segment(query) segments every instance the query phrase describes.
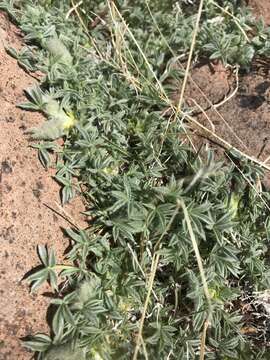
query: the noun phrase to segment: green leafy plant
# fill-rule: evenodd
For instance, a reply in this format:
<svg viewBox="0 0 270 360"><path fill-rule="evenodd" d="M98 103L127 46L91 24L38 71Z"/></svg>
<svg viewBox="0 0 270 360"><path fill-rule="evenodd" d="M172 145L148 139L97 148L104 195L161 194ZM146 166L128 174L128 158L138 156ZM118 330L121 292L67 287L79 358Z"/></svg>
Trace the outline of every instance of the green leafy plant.
<svg viewBox="0 0 270 360"><path fill-rule="evenodd" d="M255 342L241 331L245 324L238 302L248 292L254 294L269 287L269 267L267 260L269 241L269 213L265 203L270 200L267 192L258 193L253 185L263 174L262 168L233 152L227 153L232 161L225 165L216 159L210 150L196 155L183 141L189 128L181 111L172 122L164 115L171 104L162 84L175 57L187 54L190 46L196 6L173 1L120 1L116 2L86 1L76 7L68 2L52 1L40 5L39 1L23 1L20 8L14 9L5 5L5 9L14 13L30 44L40 45L36 67L45 74L40 87L28 91L30 102L22 106L27 109L42 111L50 120L33 132L35 138L48 140L64 136L64 146L56 149L50 141L35 145L44 166L50 166L49 151L57 150L56 180L62 184L62 203L67 202L79 191L87 203L86 214L92 217L86 230L66 229L72 245L66 259L69 265L57 264L54 253L43 246L38 247L43 266L29 277L33 292L48 280L55 294L51 337L39 333L24 344L36 352L39 359L90 359L98 360L123 359L195 359L203 355L205 359L267 359L267 347L263 345L259 353ZM206 56L221 60L226 64L248 67L254 55L267 53L268 30L259 24L235 1L214 2L206 1L194 57ZM65 122L72 125L62 127Z"/></svg>
<svg viewBox="0 0 270 360"><path fill-rule="evenodd" d="M67 133L69 129L75 125L76 120L72 112L65 109L63 105L58 102L55 98L56 94L49 94L43 93L40 88L27 89L27 93L30 98L32 102L21 104L20 107L27 110L32 110L43 111L48 117L50 119L38 128L33 128L28 130L27 133L30 133L33 139L44 140L54 140L58 138L62 137Z"/></svg>

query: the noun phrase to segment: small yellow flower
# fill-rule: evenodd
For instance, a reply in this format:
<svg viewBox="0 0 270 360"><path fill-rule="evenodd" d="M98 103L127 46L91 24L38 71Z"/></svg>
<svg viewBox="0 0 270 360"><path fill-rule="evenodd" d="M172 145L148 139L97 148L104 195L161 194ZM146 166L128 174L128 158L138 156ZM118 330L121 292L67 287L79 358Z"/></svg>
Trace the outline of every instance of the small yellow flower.
<svg viewBox="0 0 270 360"><path fill-rule="evenodd" d="M67 130L71 128L74 127L77 121L77 119L75 117L73 112L67 112L67 117L63 125L63 127L66 131Z"/></svg>

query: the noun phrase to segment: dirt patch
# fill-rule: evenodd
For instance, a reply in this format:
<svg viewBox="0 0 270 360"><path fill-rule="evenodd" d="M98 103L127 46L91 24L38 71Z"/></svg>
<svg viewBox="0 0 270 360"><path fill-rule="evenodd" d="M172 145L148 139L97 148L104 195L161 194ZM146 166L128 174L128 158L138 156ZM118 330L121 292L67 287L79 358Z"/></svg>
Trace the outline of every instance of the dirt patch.
<svg viewBox="0 0 270 360"><path fill-rule="evenodd" d="M194 82L190 81L188 82L185 94L185 99L187 104L194 109L193 114L202 125L232 146L240 150L250 156L256 158L262 162L266 162L269 167L270 160L270 121L269 117L270 107L270 61L262 61L256 60L248 73L237 74L226 70L219 64L204 63L197 66L191 72L191 77ZM206 137L211 139L211 147L216 149L220 157L221 155L221 144L215 136L209 135L209 133L198 129L193 137L194 143L198 149L199 147L206 142ZM270 185L270 177L268 172L265 182L268 188ZM211 106L209 100L215 107L215 111Z"/></svg>
<svg viewBox="0 0 270 360"><path fill-rule="evenodd" d="M207 109L211 103L216 104L223 100L226 95L230 92L230 81L229 74L225 67L220 63L215 64L208 61L203 61L200 63L195 65L191 72L191 77L189 78L185 92L185 100L190 107L198 106L202 109ZM170 96L173 100L176 105L179 100L179 94L178 90L172 92ZM181 83L174 84L176 89L181 89ZM186 64L182 67L185 68Z"/></svg>
<svg viewBox="0 0 270 360"><path fill-rule="evenodd" d="M261 74L254 68L251 73L240 77L240 83L238 93L223 106L219 108L219 112L227 122L228 125L220 120L216 113L212 111L209 115L215 127L216 133L233 144L233 145L252 156L259 158L263 161L269 157L270 153L270 124L269 120L270 100L270 79L269 72Z"/></svg>
<svg viewBox="0 0 270 360"><path fill-rule="evenodd" d="M193 114L202 125L232 146L270 166L270 119L269 115L270 109L270 59L255 59L249 71L247 72L237 73L230 68L226 68L219 62L202 61L194 66L190 72L191 78L188 82L185 92L185 102L189 107L194 109ZM218 156L224 159L221 142L217 140L217 137L209 135L209 133L198 129L191 137L197 150L204 144L207 143L207 138L213 140L209 142L212 148L215 148ZM262 16L267 24L270 24L270 1L251 1L247 3L253 10L256 17ZM264 180L267 189L270 188L270 174L268 171ZM170 95L176 104L180 96L178 90ZM175 84L175 89L181 89L181 84ZM211 103L214 104L215 110L211 107ZM224 147L228 149L229 145Z"/></svg>
<svg viewBox="0 0 270 360"><path fill-rule="evenodd" d="M269 167L270 161L270 120L269 116L270 108L270 59L256 59L254 61L249 72L235 73L225 68L220 62L214 63L207 61L202 61L191 70L191 80L188 81L185 93L185 100L188 106L195 109L193 113L201 124L231 145L248 155L266 163ZM253 10L255 16L264 18L266 24L270 24L270 1L258 1L252 0L247 3ZM222 156L220 144L216 137L209 135L209 133L198 130L193 137L194 144L197 149L203 144L207 143L207 138L211 138L211 147L216 149L219 157ZM264 182L267 188L270 188L270 174L267 172ZM179 94L175 93L172 97L176 102L179 97ZM176 89L181 88L181 84L177 84ZM215 110L211 107L211 103L215 105ZM219 145L215 144L215 140Z"/></svg>
<svg viewBox="0 0 270 360"><path fill-rule="evenodd" d="M7 55L3 45L3 41L17 49L21 47L21 41L20 32L0 12L0 104L1 108L0 121L0 237L1 245L0 278L0 293L1 297L0 316L0 360L27 360L33 356L21 347L20 338L30 334L47 331L46 326L46 315L49 299L40 295L30 295L28 284L21 280L27 272L39 263L36 250L38 244L48 244L49 247L53 247L60 258L69 242L60 230L60 226L68 227L67 223L60 217L55 215L44 203L56 209L55 201L59 203L59 187L52 178L53 172L44 170L38 160L36 151L30 148L23 130L37 125L44 120L40 114L21 111L15 105L26 100L23 93L24 89L32 85L34 80L29 76L18 66L16 61ZM85 226L82 217L78 216L83 209L82 203L77 199L65 209L74 217L79 224Z"/></svg>
<svg viewBox="0 0 270 360"><path fill-rule="evenodd" d="M252 9L253 13L258 17L263 17L266 24L269 25L270 25L270 1L268 0L251 0L247 1L248 6Z"/></svg>

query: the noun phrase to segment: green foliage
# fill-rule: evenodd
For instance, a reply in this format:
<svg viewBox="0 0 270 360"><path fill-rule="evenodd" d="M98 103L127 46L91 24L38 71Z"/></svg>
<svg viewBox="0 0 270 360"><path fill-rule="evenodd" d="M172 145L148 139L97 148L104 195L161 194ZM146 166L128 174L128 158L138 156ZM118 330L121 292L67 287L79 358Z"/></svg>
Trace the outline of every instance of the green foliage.
<svg viewBox="0 0 270 360"><path fill-rule="evenodd" d="M34 66L46 74L39 88L28 91L30 101L23 108L41 111L54 118L71 110L78 121L64 133L64 145L60 149L47 141L36 145L42 164L46 167L50 165L50 152L54 150L58 153L56 180L62 184L62 203L68 202L77 192L83 192L91 221L87 230L66 229L72 245L67 255L68 265L58 265L54 252L40 245L39 250L42 266L29 277L33 292L48 280L56 296L52 302L55 308L51 337L38 334L24 344L37 353L39 359L92 359L96 360L131 359L146 298L149 276L155 256L159 253L159 261L142 334L148 359L198 359L202 329L207 318L210 322L205 350L205 359L264 359L268 351L262 347L260 355L250 339L241 333L243 322L240 310L234 305L248 290L252 293L268 288L270 269L267 263L270 224L268 211L263 200L269 201L269 193L258 194L245 180L254 183L264 174L259 167L231 153L232 163L226 165L215 161L212 152L202 154L203 161L182 142L187 128L181 115L171 123L163 114L168 105L156 82L162 83L168 74L169 66L175 59L168 49L168 43L176 56L188 53L196 8L172 1L149 3L153 17L143 0L135 2L118 0L118 6L140 47L121 25L120 29L125 36L120 46L122 53L114 45L118 35L115 20L103 1L84 1L79 10L81 20L88 29L98 13L104 12L104 18L86 35L75 13L69 14L70 6L69 1L23 1L20 9L9 8L6 0L3 7L15 15L37 60ZM195 56L208 56L221 59L225 64L248 66L255 53L268 54L269 31L261 23L256 24L247 12L239 7L239 1L224 1L223 6L235 16L225 14L210 1L206 1ZM179 205L180 200L185 203L201 256L211 299L211 310L203 290L203 285L183 210ZM25 54L12 54L25 63ZM245 38L243 31L250 35L250 42ZM139 359L145 357L142 346ZM141 50L149 60L147 65Z"/></svg>
<svg viewBox="0 0 270 360"><path fill-rule="evenodd" d="M43 111L47 115L49 120L39 127L37 128L32 128L27 131L27 133L30 133L33 139L42 140L54 140L58 138L62 137L67 133L69 129L75 125L76 120L72 112L67 110L69 105L66 101L66 104L61 104L55 99L59 96L53 92L49 93L43 93L41 89L37 87L38 88L28 89L26 92L29 97L30 97L31 101L20 105L19 106L24 109L29 110Z"/></svg>

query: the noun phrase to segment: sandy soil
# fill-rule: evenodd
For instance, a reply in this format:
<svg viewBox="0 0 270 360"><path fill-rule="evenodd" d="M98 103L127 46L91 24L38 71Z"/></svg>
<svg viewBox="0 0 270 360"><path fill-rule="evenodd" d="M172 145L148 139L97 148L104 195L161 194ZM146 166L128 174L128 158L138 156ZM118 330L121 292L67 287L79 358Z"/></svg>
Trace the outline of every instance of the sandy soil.
<svg viewBox="0 0 270 360"><path fill-rule="evenodd" d="M0 13L0 105L1 109L0 118L0 239L1 243L0 276L0 360L27 360L31 358L31 354L21 347L20 338L37 332L46 331L46 313L49 300L40 293L34 296L30 296L28 284L21 279L27 272L39 263L36 250L38 244L48 244L49 248L53 246L60 258L68 244L68 240L64 236L59 226L68 227L67 223L46 207L44 203L56 208L55 201L59 203L59 187L51 177L53 172L46 172L37 158L37 152L29 147L29 143L23 131L44 121L40 114L22 111L15 106L26 100L23 93L24 89L34 84L34 79L26 74L17 64L17 62L6 54L3 42L16 48L21 47L21 39L20 34L14 26L10 24L4 15ZM70 214L84 225L78 216L83 207L78 199L66 208Z"/></svg>
<svg viewBox="0 0 270 360"><path fill-rule="evenodd" d="M16 61L6 54L3 42L17 48L22 47L22 39L18 31L0 11L0 104L1 108L0 119L0 238L1 242L0 281L0 360L29 360L32 356L20 345L20 338L33 333L46 331L46 313L49 300L40 293L34 296L29 294L29 286L22 279L27 272L39 263L36 252L37 244L48 244L49 247L53 246L60 258L69 243L59 228L69 226L66 222L44 206L44 202L56 209L55 201L59 203L59 188L52 178L53 172L44 170L38 160L36 151L30 148L24 130L40 123L43 119L40 114L21 111L15 104L25 101L23 90L34 84L34 79L28 75L18 66ZM263 65L254 64L252 73L239 76L239 93L218 110L231 127L232 133L216 113L207 111L217 134L249 154L258 156L264 161L270 154L270 125L269 121L270 99L270 62L266 61ZM193 69L192 78L214 104L220 102L235 85L235 78L219 66L213 68L207 63ZM270 0L248 0L249 5L257 16L263 15L266 23L270 25ZM83 226L85 225L79 212L83 210L83 206L78 199L67 207L67 211ZM194 98L204 108L208 106L196 87L189 83L186 95L189 99ZM211 126L203 114L197 118L207 126ZM242 143L237 140L235 135L241 138Z"/></svg>
<svg viewBox="0 0 270 360"><path fill-rule="evenodd" d="M191 71L191 76L193 81L189 80L187 86L185 93L185 99L188 105L194 107L198 103L195 113L199 122L231 145L248 155L254 157L270 166L270 123L269 119L270 107L270 58L263 59L255 59L249 71L245 71L239 72L238 76L229 69L225 69L221 63L211 63L208 61L203 61L195 66ZM224 160L223 149L220 145L220 142L213 136L209 136L212 141L208 141L209 133L199 130L193 133L192 139L196 149L200 149L202 145L208 142L212 148L215 148L219 158ZM249 5L253 10L254 15L258 18L263 16L267 24L270 24L270 0L249 1ZM266 170L266 174L263 183L267 189L270 189L270 172ZM205 97L217 106L216 112L210 108L209 103ZM178 99L179 95L177 92L172 95L173 99ZM178 84L176 88L179 89L181 85ZM216 141L219 145L215 144Z"/></svg>
<svg viewBox="0 0 270 360"><path fill-rule="evenodd" d="M185 93L187 102L191 106L195 106L194 99L200 106L195 112L200 123L238 149L245 153L269 164L270 154L270 124L269 120L270 102L270 61L266 60L264 61L256 59L253 64L250 72L246 72L242 73L237 76L224 69L220 64L214 67L209 63L198 66L191 71L192 78L210 101L218 106L215 112L211 109L209 104L198 89L193 83L189 82ZM205 143L205 137L210 135L207 133L202 133L203 136L199 142L196 135L195 140L199 148L201 143ZM237 77L239 85L237 89ZM212 140L219 141L212 137ZM239 91L234 92L235 88ZM211 145L214 146L212 141Z"/></svg>
<svg viewBox="0 0 270 360"><path fill-rule="evenodd" d="M266 24L269 25L270 25L270 1L268 0L248 0L247 2L249 6L253 11L257 17L258 17L262 16L263 17Z"/></svg>

